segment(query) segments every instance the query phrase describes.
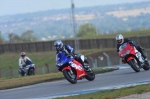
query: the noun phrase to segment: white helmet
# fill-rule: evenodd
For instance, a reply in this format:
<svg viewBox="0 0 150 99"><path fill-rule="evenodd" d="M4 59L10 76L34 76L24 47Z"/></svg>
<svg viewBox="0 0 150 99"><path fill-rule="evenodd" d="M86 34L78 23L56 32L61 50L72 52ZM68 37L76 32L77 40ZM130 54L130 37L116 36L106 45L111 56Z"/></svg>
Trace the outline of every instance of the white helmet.
<svg viewBox="0 0 150 99"><path fill-rule="evenodd" d="M124 41L124 37L120 34L119 33L116 37L116 39L117 43L122 44Z"/></svg>

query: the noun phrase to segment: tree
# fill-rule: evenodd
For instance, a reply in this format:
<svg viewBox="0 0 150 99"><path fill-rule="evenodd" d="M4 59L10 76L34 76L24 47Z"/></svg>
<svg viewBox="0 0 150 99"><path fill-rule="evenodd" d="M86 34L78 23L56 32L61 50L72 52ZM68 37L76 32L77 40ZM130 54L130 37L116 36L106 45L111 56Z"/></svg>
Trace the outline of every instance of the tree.
<svg viewBox="0 0 150 99"><path fill-rule="evenodd" d="M24 32L21 34L21 37L22 41L27 42L29 42L36 41L36 37L33 36L33 31L32 30L28 30Z"/></svg>
<svg viewBox="0 0 150 99"><path fill-rule="evenodd" d="M22 42L22 41L19 35L15 34L13 34L13 42L16 43Z"/></svg>
<svg viewBox="0 0 150 99"><path fill-rule="evenodd" d="M1 34L2 34L0 30L0 43L3 43L3 39Z"/></svg>
<svg viewBox="0 0 150 99"><path fill-rule="evenodd" d="M93 36L97 34L97 29L91 24L87 23L79 26L79 30L77 34L77 37L82 37Z"/></svg>
<svg viewBox="0 0 150 99"><path fill-rule="evenodd" d="M10 32L12 33L9 33L8 38L9 36L9 43L13 43L13 39L14 33Z"/></svg>
<svg viewBox="0 0 150 99"><path fill-rule="evenodd" d="M9 43L17 43L22 42L22 40L19 35L16 34L12 32L11 33L10 32L8 36L9 38Z"/></svg>

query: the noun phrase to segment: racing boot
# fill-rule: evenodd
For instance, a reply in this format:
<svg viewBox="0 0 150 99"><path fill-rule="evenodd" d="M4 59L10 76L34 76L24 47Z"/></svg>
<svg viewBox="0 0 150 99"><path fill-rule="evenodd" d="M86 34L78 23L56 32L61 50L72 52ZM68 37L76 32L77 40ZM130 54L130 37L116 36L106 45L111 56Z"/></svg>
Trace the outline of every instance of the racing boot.
<svg viewBox="0 0 150 99"><path fill-rule="evenodd" d="M86 62L85 64L83 61L81 63L83 67L85 70L85 71L89 71L90 69L89 70L89 66Z"/></svg>
<svg viewBox="0 0 150 99"><path fill-rule="evenodd" d="M82 64L83 67L85 71L89 71L89 69L90 71L89 66L87 61L83 62L81 59L81 58L76 57L75 59Z"/></svg>
<svg viewBox="0 0 150 99"><path fill-rule="evenodd" d="M148 62L146 61L148 61L147 57L144 52L144 48L140 47L139 46L138 50L141 54L144 59L144 61Z"/></svg>
<svg viewBox="0 0 150 99"><path fill-rule="evenodd" d="M90 68L88 64L84 63L84 67L86 71L90 71Z"/></svg>

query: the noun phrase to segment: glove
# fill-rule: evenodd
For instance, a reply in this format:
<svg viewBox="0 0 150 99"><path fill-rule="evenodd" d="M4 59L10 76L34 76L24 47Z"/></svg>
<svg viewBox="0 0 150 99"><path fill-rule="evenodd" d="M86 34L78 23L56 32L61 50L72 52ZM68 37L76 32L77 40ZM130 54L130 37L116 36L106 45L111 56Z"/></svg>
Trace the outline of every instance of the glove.
<svg viewBox="0 0 150 99"><path fill-rule="evenodd" d="M131 46L135 46L135 43L133 41L129 41L129 43Z"/></svg>
<svg viewBox="0 0 150 99"><path fill-rule="evenodd" d="M70 57L74 57L74 53L70 53L66 56Z"/></svg>

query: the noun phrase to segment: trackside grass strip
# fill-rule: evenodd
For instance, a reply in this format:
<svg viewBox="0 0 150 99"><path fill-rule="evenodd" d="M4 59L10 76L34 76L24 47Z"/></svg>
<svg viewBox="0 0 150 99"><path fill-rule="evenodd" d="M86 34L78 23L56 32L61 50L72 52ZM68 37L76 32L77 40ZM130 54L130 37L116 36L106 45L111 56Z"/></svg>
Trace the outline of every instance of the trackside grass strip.
<svg viewBox="0 0 150 99"><path fill-rule="evenodd" d="M29 76L22 77L12 78L1 78L0 81L0 90L5 89L7 89L19 87L30 85L36 84L38 83L47 82L59 80L64 79L64 77L62 73L60 72L56 72L58 73L52 73L39 75ZM98 73L102 73L109 72L117 69L113 68L102 68L104 69L100 68L102 69L93 69L96 74Z"/></svg>
<svg viewBox="0 0 150 99"><path fill-rule="evenodd" d="M115 99L117 98L126 96L134 94L141 94L146 92L150 92L150 84L146 84L144 85L140 85L129 87L119 89L109 90L96 92L88 94L80 95L71 96L67 97L53 98L56 99Z"/></svg>

